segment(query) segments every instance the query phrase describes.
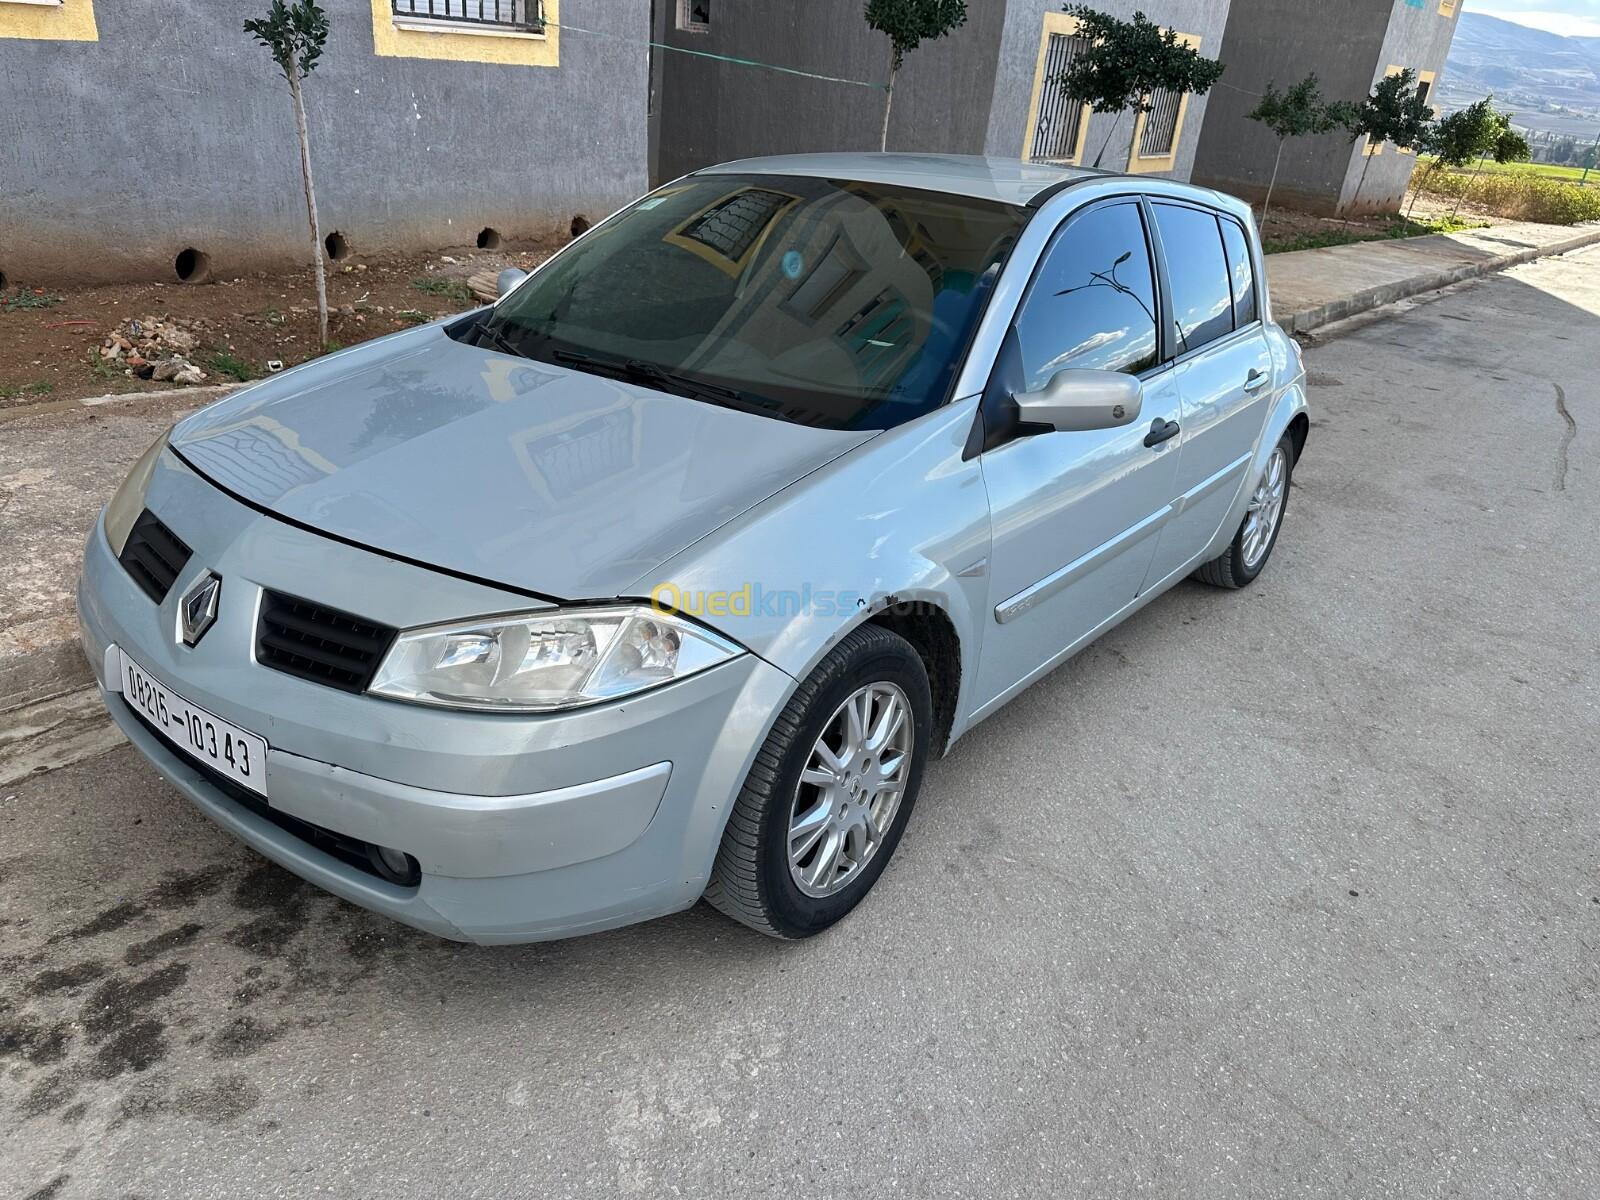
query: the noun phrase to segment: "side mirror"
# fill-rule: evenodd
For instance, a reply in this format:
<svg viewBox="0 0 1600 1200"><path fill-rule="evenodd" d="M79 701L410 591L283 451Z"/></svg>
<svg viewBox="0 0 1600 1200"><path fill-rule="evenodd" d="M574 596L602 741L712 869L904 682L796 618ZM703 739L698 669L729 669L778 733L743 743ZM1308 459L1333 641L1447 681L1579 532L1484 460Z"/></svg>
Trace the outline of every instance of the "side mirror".
<svg viewBox="0 0 1600 1200"><path fill-rule="evenodd" d="M1041 425L1060 432L1088 431L1123 427L1138 420L1142 407L1142 384L1134 376L1123 373L1088 369L1064 369L1057 372L1042 389L1012 395L1024 424Z"/></svg>
<svg viewBox="0 0 1600 1200"><path fill-rule="evenodd" d="M502 270L497 277L497 295L503 297L515 288L526 278L528 273L515 267L509 267Z"/></svg>

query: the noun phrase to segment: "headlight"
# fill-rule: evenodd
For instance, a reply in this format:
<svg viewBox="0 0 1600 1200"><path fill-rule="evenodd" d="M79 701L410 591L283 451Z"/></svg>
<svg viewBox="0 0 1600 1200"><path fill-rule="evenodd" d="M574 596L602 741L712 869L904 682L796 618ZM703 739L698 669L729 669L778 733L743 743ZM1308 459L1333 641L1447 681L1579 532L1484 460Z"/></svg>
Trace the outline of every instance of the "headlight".
<svg viewBox="0 0 1600 1200"><path fill-rule="evenodd" d="M104 515L104 525L107 538L114 554L120 556L133 526L142 510L149 481L161 452L165 448L170 432L170 427L146 450L119 487L106 507Z"/></svg>
<svg viewBox="0 0 1600 1200"><path fill-rule="evenodd" d="M534 712L577 707L637 692L694 674L742 653L739 647L691 623L644 606L621 606L527 614L402 632L382 663L368 691L389 698L453 708L508 712Z"/></svg>

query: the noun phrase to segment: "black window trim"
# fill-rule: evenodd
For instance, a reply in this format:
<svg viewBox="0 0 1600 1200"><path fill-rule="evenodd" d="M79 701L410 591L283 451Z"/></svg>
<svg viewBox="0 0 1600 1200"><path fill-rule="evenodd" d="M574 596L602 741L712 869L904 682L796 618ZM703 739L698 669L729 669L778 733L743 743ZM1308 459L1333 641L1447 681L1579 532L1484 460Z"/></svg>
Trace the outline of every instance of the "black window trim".
<svg viewBox="0 0 1600 1200"><path fill-rule="evenodd" d="M1159 228L1155 220L1154 207L1156 203L1189 208L1221 220L1232 220L1244 233L1252 264L1252 286L1255 290L1257 302L1257 317L1245 326L1236 326L1231 332L1191 349L1183 349L1172 321L1166 321L1163 330L1163 347L1170 365L1181 365L1199 356L1227 346L1262 327L1260 279L1262 269L1254 241L1238 220L1221 209L1185 198L1146 194L1142 197L1148 210L1147 224L1158 251L1163 311L1171 312L1170 272ZM1224 265L1229 261L1219 223L1218 236L1223 249ZM1228 269L1230 301L1232 301L1232 270ZM1237 308L1234 304L1230 314L1236 316Z"/></svg>
<svg viewBox="0 0 1600 1200"><path fill-rule="evenodd" d="M1232 225L1243 239L1251 268L1251 284L1250 289L1256 315L1251 321L1242 326L1237 324L1239 296L1233 293L1235 328L1235 334L1261 324L1262 300L1261 284L1262 266L1257 262L1255 245L1247 228L1235 217L1230 214L1218 212L1219 223L1225 221ZM1229 261L1229 281L1231 294L1234 284L1232 266ZM1225 262L1229 257L1227 250L1227 240L1224 232L1223 241Z"/></svg>

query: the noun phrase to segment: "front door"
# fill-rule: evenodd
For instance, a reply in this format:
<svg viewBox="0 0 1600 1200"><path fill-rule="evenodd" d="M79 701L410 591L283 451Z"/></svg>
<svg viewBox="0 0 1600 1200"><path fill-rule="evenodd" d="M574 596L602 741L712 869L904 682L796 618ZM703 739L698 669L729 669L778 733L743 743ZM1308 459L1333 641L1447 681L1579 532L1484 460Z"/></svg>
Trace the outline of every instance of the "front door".
<svg viewBox="0 0 1600 1200"><path fill-rule="evenodd" d="M1058 662L1136 598L1176 491L1177 438L1146 444L1154 427L1181 419L1176 372L1162 367L1153 261L1141 206L1136 200L1115 200L1073 215L1054 236L1022 301L984 404L989 436L981 461L992 514L991 587L976 691L979 717ZM1088 432L1031 432L1005 429L1003 421L1010 394L1042 388L1057 371L1068 367L1124 371L1145 379L1140 419L1122 428Z"/></svg>

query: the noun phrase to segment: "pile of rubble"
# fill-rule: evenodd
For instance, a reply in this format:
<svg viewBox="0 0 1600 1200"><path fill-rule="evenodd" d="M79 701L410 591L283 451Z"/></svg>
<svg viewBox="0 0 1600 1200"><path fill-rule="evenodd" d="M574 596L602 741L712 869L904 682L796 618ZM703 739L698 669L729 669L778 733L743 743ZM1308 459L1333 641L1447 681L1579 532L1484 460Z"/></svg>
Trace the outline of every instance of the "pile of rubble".
<svg viewBox="0 0 1600 1200"><path fill-rule="evenodd" d="M108 336L99 352L100 358L111 364L119 362L125 365L127 374L141 378L187 385L205 383L209 376L188 358L198 347L200 339L192 332L173 321L147 316L123 322Z"/></svg>

